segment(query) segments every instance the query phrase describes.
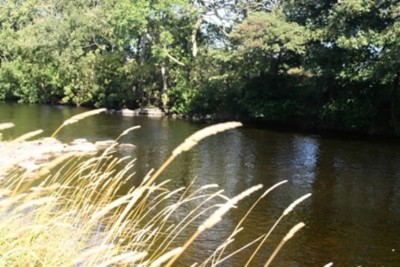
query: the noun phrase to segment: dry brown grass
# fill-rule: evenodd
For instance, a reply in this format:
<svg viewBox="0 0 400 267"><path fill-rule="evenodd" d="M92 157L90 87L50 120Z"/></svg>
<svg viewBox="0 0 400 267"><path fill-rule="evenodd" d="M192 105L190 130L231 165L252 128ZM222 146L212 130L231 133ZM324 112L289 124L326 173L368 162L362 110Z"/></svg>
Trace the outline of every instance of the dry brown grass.
<svg viewBox="0 0 400 267"><path fill-rule="evenodd" d="M203 139L213 134L240 126L240 123L226 123L211 126L192 135L173 151L171 156L153 175L149 174L139 186L133 187L121 196L118 192L132 179L131 169L135 160L116 158L109 149L97 156L88 156L84 154L66 154L55 159L33 173L22 173L12 166L7 166L6 176L0 178L0 266L173 266L176 261L196 239L202 233L221 221L231 208L236 206L241 200L261 189L263 185L257 185L232 198L226 197L217 185L208 185L198 188L179 188L170 190L166 188L167 181L157 183L157 178L175 157L191 148ZM243 248L228 255L225 252L237 233L241 231L243 222L259 200L257 200L244 216L230 236L205 260L198 266L217 266L234 254L242 252ZM186 241L179 245L178 237L190 226L202 216L209 214ZM171 224L171 219L178 210L187 203L194 205L177 225ZM267 267L281 248L304 224L299 224L283 239L269 259L265 259ZM102 109L88 114L74 117L62 124L53 135L54 137L61 128L102 111ZM268 234L262 235L247 246L258 244L255 253L276 226L275 224ZM306 195L293 203L283 213L276 224L298 204L310 195ZM286 182L284 181L265 191L259 199L263 198L271 191ZM19 138L18 142L33 137L40 132L33 132ZM128 134L132 128L121 134Z"/></svg>

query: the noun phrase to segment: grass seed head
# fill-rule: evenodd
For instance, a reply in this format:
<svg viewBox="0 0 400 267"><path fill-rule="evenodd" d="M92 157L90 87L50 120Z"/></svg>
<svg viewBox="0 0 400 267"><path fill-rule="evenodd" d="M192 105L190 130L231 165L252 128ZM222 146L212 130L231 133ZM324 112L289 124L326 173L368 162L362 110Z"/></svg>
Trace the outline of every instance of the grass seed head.
<svg viewBox="0 0 400 267"><path fill-rule="evenodd" d="M189 137L180 145L173 151L172 155L177 155L183 152L185 152L189 150L196 145L202 140L212 135L242 126L242 123L238 122L225 122L227 123L222 123L210 126L196 132Z"/></svg>
<svg viewBox="0 0 400 267"><path fill-rule="evenodd" d="M0 126L0 131L11 128L15 127L16 126L12 123L1 123Z"/></svg>

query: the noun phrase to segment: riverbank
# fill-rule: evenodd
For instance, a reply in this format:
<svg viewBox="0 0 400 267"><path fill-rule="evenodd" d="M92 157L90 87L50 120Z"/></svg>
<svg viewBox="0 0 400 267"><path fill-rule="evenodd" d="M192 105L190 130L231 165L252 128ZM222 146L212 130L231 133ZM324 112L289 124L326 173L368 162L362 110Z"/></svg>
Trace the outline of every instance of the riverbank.
<svg viewBox="0 0 400 267"><path fill-rule="evenodd" d="M281 132L296 133L300 133L314 135L318 135L331 138L335 137L342 138L372 140L396 140L400 141L400 136L396 135L394 130L388 125L374 125L370 127L358 128L346 128L341 126L304 119L272 120L261 118L251 118L246 116L232 115L226 115L222 116L214 115L197 115L170 115L171 118L178 118L198 123L202 123L209 124L226 121L241 121L244 125L244 127L251 128L270 130Z"/></svg>
<svg viewBox="0 0 400 267"><path fill-rule="evenodd" d="M194 122L208 124L217 123L227 121L240 121L247 126L245 127L266 129L279 131L296 132L300 132L310 134L315 134L327 136L335 136L354 138L383 138L398 139L400 136L396 135L394 129L392 129L391 125L378 121L367 127L352 127L348 128L338 125L321 121L317 119L303 118L290 118L283 120L272 120L265 118L254 118L238 114L186 114L166 113L159 108L154 107L154 108L123 109L119 110L108 109L107 112L111 114L119 114L125 117L133 117L137 116L152 117L166 117L174 119L182 119Z"/></svg>
<svg viewBox="0 0 400 267"><path fill-rule="evenodd" d="M118 143L112 140L106 140L102 141L90 142L86 139L82 138L76 139L68 143L64 143L54 138L48 137L32 141L14 142L16 141L0 141L0 163L1 161L0 177L8 170L12 168L25 172L34 172L47 164L52 160L65 154L70 153L86 155L95 155L99 152L111 148L115 151L120 150L129 151L136 148L134 144Z"/></svg>
<svg viewBox="0 0 400 267"><path fill-rule="evenodd" d="M373 140L378 139L399 140L391 126L383 121L377 121L371 127L357 128L346 128L342 126L327 123L316 119L298 118L289 118L285 120L270 120L263 118L253 118L237 114L167 114L158 108L140 108L138 109L119 109L121 110L110 109L106 110L108 114L119 115L123 117L142 117L163 118L180 119L200 124L209 124L226 121L241 121L245 127L252 128L271 130L282 132L300 133L333 137L356 139ZM18 114L13 111L15 109L22 109L31 110L39 117L50 118L52 110L64 110L66 114L64 118L89 109L86 107L76 107L65 105L37 105L44 107L42 113L38 113L33 104L20 104L13 102L5 102L6 109L2 111L5 116L2 122L7 122L13 113ZM33 126L30 128L26 127L28 131L40 128L48 128L48 123L43 121L43 125ZM26 122L17 123L20 118L15 118L18 120L14 122L21 128Z"/></svg>

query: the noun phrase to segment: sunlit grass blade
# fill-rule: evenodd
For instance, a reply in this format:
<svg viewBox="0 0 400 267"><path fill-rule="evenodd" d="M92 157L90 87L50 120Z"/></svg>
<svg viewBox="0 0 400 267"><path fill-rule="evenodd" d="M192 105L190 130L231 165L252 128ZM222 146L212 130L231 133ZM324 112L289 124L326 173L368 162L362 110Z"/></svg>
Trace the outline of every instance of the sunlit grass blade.
<svg viewBox="0 0 400 267"><path fill-rule="evenodd" d="M297 224L286 234L286 235L279 244L274 251L265 264L264 267L268 267L281 249L287 241L291 239L299 230L305 226L306 225L302 222L301 222Z"/></svg>
<svg viewBox="0 0 400 267"><path fill-rule="evenodd" d="M250 264L256 254L257 254L261 247L269 237L274 230L284 217L288 215L296 206L311 196L310 192L309 194L304 195L301 197L292 202L283 212L281 216L276 220L274 224L270 229L269 231L264 237L261 241L257 248L253 251L245 266L250 266Z"/></svg>
<svg viewBox="0 0 400 267"><path fill-rule="evenodd" d="M215 134L219 133L236 128L242 126L242 123L238 122L225 122L227 123L222 123L210 126L200 130L196 132L190 136L182 143L178 147L174 149L171 155L153 175L148 179L147 184L149 184L153 182L166 168L177 156L183 152L188 151L196 145L202 140L206 138Z"/></svg>
<svg viewBox="0 0 400 267"><path fill-rule="evenodd" d="M250 188L246 190L240 194L229 200L223 204L214 212L200 225L196 231L186 242L182 247L182 251L169 260L165 267L170 267L177 259L183 251L187 249L200 234L206 230L212 228L213 226L221 221L223 216L241 200L246 197L258 190L262 188L262 185L258 185Z"/></svg>
<svg viewBox="0 0 400 267"><path fill-rule="evenodd" d="M134 126L132 127L131 127L125 130L117 137L115 141L118 142L120 138L121 138L129 133L134 130L139 129L142 127L140 126Z"/></svg>
<svg viewBox="0 0 400 267"><path fill-rule="evenodd" d="M39 129L39 130L34 131L21 135L21 136L14 139L13 142L22 142L37 136L43 133L43 130Z"/></svg>
<svg viewBox="0 0 400 267"><path fill-rule="evenodd" d="M15 127L16 126L12 123L0 123L0 131L8 129Z"/></svg>
<svg viewBox="0 0 400 267"><path fill-rule="evenodd" d="M65 120L53 133L51 136L51 137L55 137L62 128L68 125L70 125L78 122L86 118L106 111L105 107L104 108L98 109L85 112L74 116L69 119Z"/></svg>
<svg viewBox="0 0 400 267"><path fill-rule="evenodd" d="M41 266L164 266L173 266L178 258L193 244L201 233L208 231L223 220L227 213L243 199L261 189L263 185L253 186L232 198L228 198L216 184L197 185L195 178L186 186L173 189L168 179L156 183L156 179L176 156L192 148L200 141L214 134L240 126L240 123L232 122L208 127L193 134L174 150L168 160L153 174L152 170L134 186L127 188L134 174L132 168L136 162L128 157L120 158L107 149L98 156L72 152L59 155L43 164L38 168L24 171L19 170L17 165L7 164L0 180L0 214L5 215L0 217L0 266L29 266L33 264ZM250 207L239 221L231 234L202 262L190 266L217 266L252 245L262 245L275 226L267 233L228 255L223 255L227 247L234 244L236 235L245 231L242 224L257 204L274 189L287 181L282 181L265 191ZM7 142L9 148L17 147L19 142L25 143L42 132L34 131ZM65 122L54 134L55 136L62 127L103 111L103 109L74 116ZM296 227L288 233L268 260L270 263L282 247L301 227ZM299 204L311 195L305 195L295 201L286 208L276 224ZM135 126L123 132L118 139L139 127ZM174 222L176 215L181 219Z"/></svg>

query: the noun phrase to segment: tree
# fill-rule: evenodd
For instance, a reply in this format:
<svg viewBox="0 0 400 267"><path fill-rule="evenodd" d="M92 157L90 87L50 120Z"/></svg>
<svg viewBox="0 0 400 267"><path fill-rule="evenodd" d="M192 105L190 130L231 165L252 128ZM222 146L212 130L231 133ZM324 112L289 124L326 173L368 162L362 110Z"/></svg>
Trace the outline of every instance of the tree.
<svg viewBox="0 0 400 267"><path fill-rule="evenodd" d="M393 128L397 135L400 135L399 89L399 73L400 61L393 57L399 50L399 5L398 1L342 1L334 6L330 19L331 22L328 29L328 33L336 38L335 45L346 51L348 61L343 64L342 70L338 73L338 77L343 83L348 84L354 83L363 86L360 90L364 90L364 94L368 94L370 96L369 100L374 108L376 115L383 116L378 112L386 112L384 107L390 107L390 120Z"/></svg>
<svg viewBox="0 0 400 267"><path fill-rule="evenodd" d="M29 0L17 1L5 0L0 3L0 99L10 99L24 102L59 103L113 108L155 106L160 107L169 112L213 115L222 117L237 116L279 121L309 121L320 126L345 129L378 131L389 127L400 136L400 64L397 56L400 51L399 3L395 0L380 1L354 0L289 0L285 1L275 0L150 0L75 0Z"/></svg>
<svg viewBox="0 0 400 267"><path fill-rule="evenodd" d="M288 72L292 68L300 68L301 58L305 53L307 43L309 38L309 34L306 28L296 23L287 20L280 7L269 12L255 12L251 14L241 23L235 27L232 36L233 40L236 45L237 55L236 60L240 60L245 68L241 68L241 76L246 77L247 83L244 93L243 103L251 116L256 117L264 117L270 119L280 119L292 115L296 111L293 109L296 94L292 87L294 85L290 83L291 77Z"/></svg>

